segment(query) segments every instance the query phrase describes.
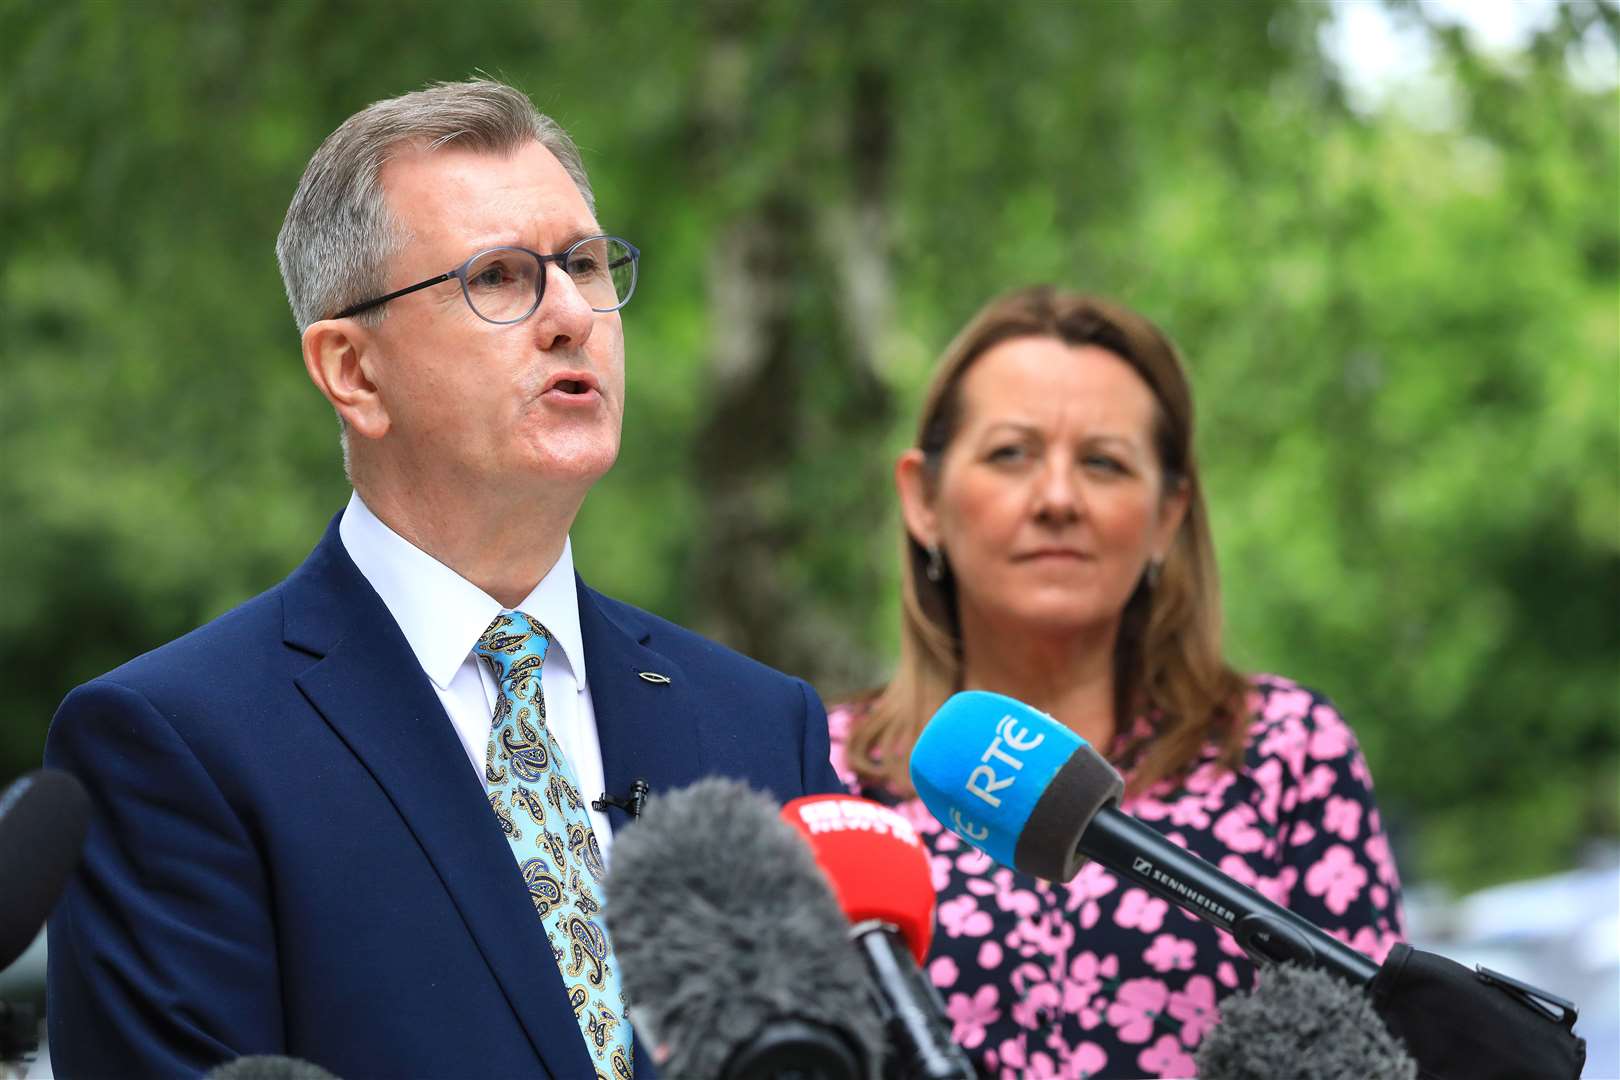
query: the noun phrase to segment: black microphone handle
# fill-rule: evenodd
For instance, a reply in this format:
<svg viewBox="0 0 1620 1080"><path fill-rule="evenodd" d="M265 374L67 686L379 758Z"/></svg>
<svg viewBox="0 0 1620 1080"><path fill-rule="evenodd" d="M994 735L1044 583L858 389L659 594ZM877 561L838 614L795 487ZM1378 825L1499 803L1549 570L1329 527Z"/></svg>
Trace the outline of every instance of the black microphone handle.
<svg viewBox="0 0 1620 1080"><path fill-rule="evenodd" d="M937 991L918 968L898 928L875 919L855 924L850 935L862 955L878 991L885 1014L885 1024L896 1052L888 1061L883 1075L894 1080L974 1080L977 1074L961 1050L952 1041Z"/></svg>
<svg viewBox="0 0 1620 1080"><path fill-rule="evenodd" d="M846 1036L828 1025L800 1019L786 1018L773 1020L736 1048L722 1069L719 1080L860 1080L870 1072L861 1066L858 1052Z"/></svg>
<svg viewBox="0 0 1620 1080"><path fill-rule="evenodd" d="M1380 970L1372 960L1297 915L1235 881L1203 859L1173 843L1156 830L1110 805L1097 812L1082 834L1077 850L1128 880L1232 934L1248 955L1262 965L1289 963L1324 969L1359 987L1365 987Z"/></svg>

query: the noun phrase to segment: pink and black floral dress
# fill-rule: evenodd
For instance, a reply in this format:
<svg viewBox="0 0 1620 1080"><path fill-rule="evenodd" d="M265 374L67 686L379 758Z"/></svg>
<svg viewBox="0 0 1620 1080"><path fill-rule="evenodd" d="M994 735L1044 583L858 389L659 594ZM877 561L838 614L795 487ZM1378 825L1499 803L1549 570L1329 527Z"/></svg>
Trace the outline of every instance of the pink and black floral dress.
<svg viewBox="0 0 1620 1080"><path fill-rule="evenodd" d="M1226 934L1088 862L1068 884L1050 884L998 865L942 827L919 801L861 787L844 759L843 741L860 716L847 706L831 712L832 762L851 791L892 804L912 820L930 848L938 900L936 933L927 968L954 1025L953 1035L985 1075L1004 1077L1185 1077L1195 1075L1194 1052L1204 1033L1217 1022L1220 997L1254 986L1256 967ZM1373 798L1370 774L1350 728L1326 699L1281 677L1257 676L1251 694L1252 723L1242 769L1235 773L1220 766L1213 743L1185 780L1163 783L1126 802L1122 808L1240 881L1381 962L1402 934L1398 876ZM1148 722L1140 719L1132 736L1148 734Z"/></svg>

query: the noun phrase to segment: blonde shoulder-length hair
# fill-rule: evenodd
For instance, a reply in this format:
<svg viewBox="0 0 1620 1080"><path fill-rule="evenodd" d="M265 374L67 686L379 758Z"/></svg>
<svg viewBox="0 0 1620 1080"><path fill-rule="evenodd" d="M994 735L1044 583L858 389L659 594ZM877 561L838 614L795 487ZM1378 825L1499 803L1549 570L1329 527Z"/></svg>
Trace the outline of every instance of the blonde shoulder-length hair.
<svg viewBox="0 0 1620 1080"><path fill-rule="evenodd" d="M1144 575L1124 608L1114 659L1115 713L1118 730L1128 731L1138 715L1152 721L1153 737L1119 747L1115 762L1128 772L1131 793L1187 772L1213 737L1228 768L1239 764L1247 728L1247 680L1227 664L1222 653L1217 571L1192 443L1194 407L1175 345L1147 319L1124 306L1099 298L1037 285L1006 294L986 304L945 350L927 392L915 445L924 452L926 483L936 483L942 455L960 426L962 378L974 361L998 343L1018 337L1051 337L1072 346L1097 345L1122 358L1145 381L1156 399L1154 443L1167 490L1184 484L1188 509L1154 582ZM860 717L846 743L847 760L865 782L909 793L909 754L924 725L949 695L962 688L962 650L954 576L948 566L931 581L928 550L906 533L902 557L902 629L899 665L891 681L856 705Z"/></svg>

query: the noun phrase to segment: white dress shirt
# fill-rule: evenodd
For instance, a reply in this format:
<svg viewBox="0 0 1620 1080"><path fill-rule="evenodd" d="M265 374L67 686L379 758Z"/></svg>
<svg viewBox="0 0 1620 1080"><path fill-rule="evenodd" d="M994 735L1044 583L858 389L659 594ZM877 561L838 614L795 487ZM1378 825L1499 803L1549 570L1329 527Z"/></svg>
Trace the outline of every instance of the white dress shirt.
<svg viewBox="0 0 1620 1080"><path fill-rule="evenodd" d="M339 524L340 538L351 558L388 608L445 708L474 771L487 790L484 767L498 689L493 677L472 651L483 631L506 608L447 566L405 540L374 515L355 492ZM605 863L613 837L607 818L589 805L604 789L604 773L594 710L588 686L570 541L566 539L564 549L552 568L517 608L540 621L553 636L541 671L547 724L578 781Z"/></svg>

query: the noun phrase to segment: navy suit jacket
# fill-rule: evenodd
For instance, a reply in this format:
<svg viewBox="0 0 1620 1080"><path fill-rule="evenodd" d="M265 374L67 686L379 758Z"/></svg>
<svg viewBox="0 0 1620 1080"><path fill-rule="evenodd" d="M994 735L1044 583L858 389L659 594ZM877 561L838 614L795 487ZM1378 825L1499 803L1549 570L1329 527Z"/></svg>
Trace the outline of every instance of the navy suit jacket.
<svg viewBox="0 0 1620 1080"><path fill-rule="evenodd" d="M368 1077L547 1076L568 1080L594 1075L545 935L509 847L451 723L396 623L342 547L335 521L308 560L282 584L192 633L71 692L52 721L45 764L75 773L90 791L95 807L83 862L49 924L48 1022L53 1066L63 1076L193 1075L240 1054L283 1054L313 1061L346 1080ZM655 617L580 585L579 615L608 791L621 793L644 777L655 795L712 774L741 778L781 799L841 789L829 763L825 711L810 687ZM637 1040L637 1080L654 1074ZM646 670L669 676L667 685L641 679ZM629 819L617 809L608 811L615 830Z"/></svg>

